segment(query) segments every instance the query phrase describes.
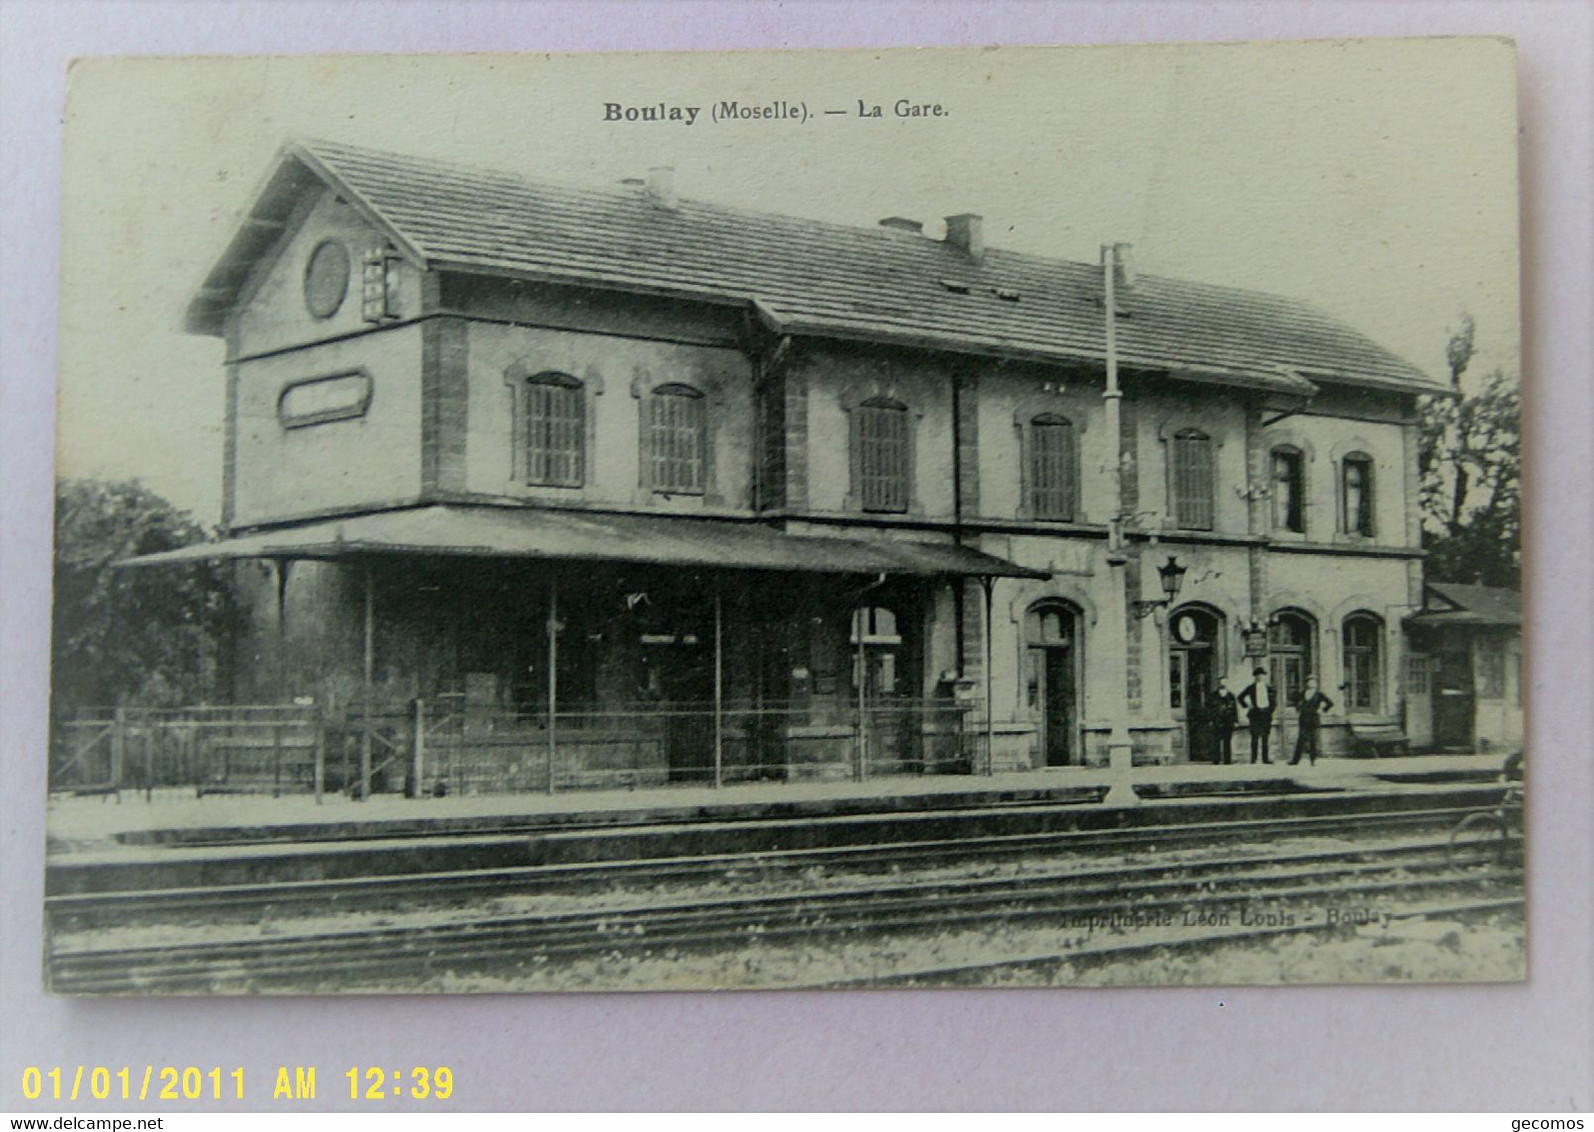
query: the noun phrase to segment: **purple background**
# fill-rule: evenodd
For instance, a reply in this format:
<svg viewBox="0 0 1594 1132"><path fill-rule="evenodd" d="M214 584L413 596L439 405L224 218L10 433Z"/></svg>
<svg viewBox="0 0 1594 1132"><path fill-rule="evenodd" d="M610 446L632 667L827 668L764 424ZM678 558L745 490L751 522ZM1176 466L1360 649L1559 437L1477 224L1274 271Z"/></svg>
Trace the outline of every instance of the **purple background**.
<svg viewBox="0 0 1594 1132"><path fill-rule="evenodd" d="M20 1108L23 1065L244 1064L254 1108L271 1109L267 1073L280 1063L319 1066L324 1104L341 1104L344 1068L452 1064L456 1110L897 1108L1538 1110L1594 1107L1594 956L1590 641L1591 475L1590 123L1594 7L1584 3L1099 3L1047 4L487 3L0 3L0 217L0 430L0 869L5 911L0 920L0 1110ZM1514 35L1520 47L1524 194L1524 368L1529 434L1534 791L1530 982L1517 986L868 993L95 1002L46 999L39 990L43 770L60 123L67 60L80 55L311 52L575 50L1128 42L1439 34Z"/></svg>

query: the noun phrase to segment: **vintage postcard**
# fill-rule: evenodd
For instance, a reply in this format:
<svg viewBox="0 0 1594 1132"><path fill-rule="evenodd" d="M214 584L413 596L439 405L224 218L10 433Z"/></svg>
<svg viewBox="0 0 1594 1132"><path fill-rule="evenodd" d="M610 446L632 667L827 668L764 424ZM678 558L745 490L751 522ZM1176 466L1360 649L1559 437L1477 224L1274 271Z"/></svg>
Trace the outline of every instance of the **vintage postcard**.
<svg viewBox="0 0 1594 1132"><path fill-rule="evenodd" d="M386 56L84 60L71 74L66 132L45 981L59 995L1515 981L1525 976L1515 51L1500 39L1226 45L604 56Z"/></svg>

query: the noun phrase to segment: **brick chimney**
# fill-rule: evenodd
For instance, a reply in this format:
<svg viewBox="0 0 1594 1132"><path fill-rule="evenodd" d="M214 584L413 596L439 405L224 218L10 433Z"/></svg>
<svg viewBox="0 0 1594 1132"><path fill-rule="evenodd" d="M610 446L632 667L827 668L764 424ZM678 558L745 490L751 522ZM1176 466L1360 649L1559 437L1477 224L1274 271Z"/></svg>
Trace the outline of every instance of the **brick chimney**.
<svg viewBox="0 0 1594 1132"><path fill-rule="evenodd" d="M983 218L977 214L957 214L945 218L946 230L945 243L960 250L972 261L978 263L982 261L985 248L983 234Z"/></svg>
<svg viewBox="0 0 1594 1132"><path fill-rule="evenodd" d="M1132 243L1115 243L1114 248L1114 288L1121 291L1130 289L1135 285L1138 275L1134 261Z"/></svg>
<svg viewBox="0 0 1594 1132"><path fill-rule="evenodd" d="M675 188L673 167L665 166L658 166L649 168L645 185L645 193L649 202L657 207L668 209L675 209L679 203Z"/></svg>

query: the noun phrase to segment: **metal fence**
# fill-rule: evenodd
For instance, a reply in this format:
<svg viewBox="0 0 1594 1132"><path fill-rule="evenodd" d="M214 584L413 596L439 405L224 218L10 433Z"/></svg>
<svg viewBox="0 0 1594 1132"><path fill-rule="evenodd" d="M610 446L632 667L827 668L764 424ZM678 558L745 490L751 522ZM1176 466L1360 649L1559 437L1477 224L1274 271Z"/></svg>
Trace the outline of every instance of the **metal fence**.
<svg viewBox="0 0 1594 1132"><path fill-rule="evenodd" d="M53 791L83 794L184 787L206 794L401 793L416 797L680 785L708 786L761 780L856 779L895 774L967 773L986 769L981 717L969 704L946 700L890 699L859 709L857 704L657 704L624 711L574 710L517 712L445 696L381 710L325 713L315 706L283 705L116 710L56 725L49 782Z"/></svg>
<svg viewBox="0 0 1594 1132"><path fill-rule="evenodd" d="M53 731L49 782L51 791L87 794L142 790L148 795L159 789L180 787L201 793L246 793L251 794L322 793L326 736L321 714L315 707L292 704L205 706L168 709L122 708L57 722Z"/></svg>
<svg viewBox="0 0 1594 1132"><path fill-rule="evenodd" d="M484 710L445 700L420 707L426 717L416 726L423 743L411 779L431 793L473 793L698 784L817 778L865 778L880 774L965 773L975 766L969 707L945 701L899 700L865 709L803 705L732 705L669 704L624 711L559 710L550 722L547 712L516 713Z"/></svg>

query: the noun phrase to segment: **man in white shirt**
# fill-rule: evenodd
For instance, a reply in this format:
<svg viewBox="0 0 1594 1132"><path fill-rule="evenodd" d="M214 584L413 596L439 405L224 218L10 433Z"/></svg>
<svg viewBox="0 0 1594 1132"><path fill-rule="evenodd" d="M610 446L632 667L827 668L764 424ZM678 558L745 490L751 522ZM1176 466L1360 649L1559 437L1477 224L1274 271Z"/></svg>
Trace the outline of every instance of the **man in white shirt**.
<svg viewBox="0 0 1594 1132"><path fill-rule="evenodd" d="M1275 707L1275 698L1267 679L1267 670L1259 666L1254 669L1252 683L1242 690L1237 699L1238 706L1246 708L1250 735L1250 760L1254 765L1258 760L1259 751L1261 763L1271 764L1268 750L1270 733Z"/></svg>

